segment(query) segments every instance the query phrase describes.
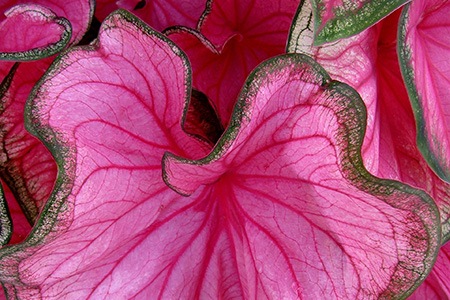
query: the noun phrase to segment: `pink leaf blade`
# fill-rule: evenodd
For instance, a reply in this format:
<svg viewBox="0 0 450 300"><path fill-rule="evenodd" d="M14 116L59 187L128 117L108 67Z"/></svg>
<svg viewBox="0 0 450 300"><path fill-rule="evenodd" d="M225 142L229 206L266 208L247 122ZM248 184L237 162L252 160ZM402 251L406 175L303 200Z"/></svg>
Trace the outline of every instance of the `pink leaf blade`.
<svg viewBox="0 0 450 300"><path fill-rule="evenodd" d="M298 4L298 0L248 1L234 1L210 1L201 21L196 30L184 27L170 28L164 32L181 47L187 54L192 64L193 72L193 87L206 95L215 106L224 127L228 124L237 96L248 74L260 63L266 59L284 53L289 27L296 8Z"/></svg>
<svg viewBox="0 0 450 300"><path fill-rule="evenodd" d="M171 265L183 256L183 264L194 263L190 254L196 251L191 244L199 234L197 244L202 242L208 234L209 226L203 224L214 222L215 218L207 219L202 211L205 202L194 198L186 200L168 188L161 179L161 156L168 150L202 158L209 150L209 146L192 138L182 131L182 116L186 110L190 90L188 62L183 53L172 43L147 27L140 21L125 11L118 11L104 22L97 45L72 49L56 61L34 92L37 96L27 109L27 126L45 142L55 156L60 170L55 189L30 236L23 244L4 249L1 264L2 281L15 287L16 296L26 298L37 294L48 299L96 297L115 293L128 298L138 294L158 297L159 293L186 296L193 292L189 285L179 281L178 274L184 274L185 279L191 277L191 271ZM118 279L123 283L135 278L132 284L123 284L117 289L107 283ZM136 267L146 268L147 276L137 271L134 278L130 274ZM148 262L136 264L136 257L146 258ZM177 227L184 241L177 239ZM161 275L160 271L167 268L170 272ZM20 261L19 274L14 270ZM149 247L155 248L155 252L148 252Z"/></svg>
<svg viewBox="0 0 450 300"><path fill-rule="evenodd" d="M193 87L207 96L211 101L216 110L221 123L226 126L231 115L235 101L243 82L254 66L264 59L260 56L253 53L247 55L241 51L237 50L239 48L235 40L229 41L220 52L202 35L196 31L185 28L173 28L165 32L171 40L172 40L186 52L190 60L193 71Z"/></svg>
<svg viewBox="0 0 450 300"><path fill-rule="evenodd" d="M213 1L208 2L208 7L201 19L197 29L218 48L221 48L228 40L237 35L246 39L254 39L254 42L261 41L270 36L274 45L284 48L288 30L299 1L295 0L273 0L269 1L251 0L239 1L235 0L231 1Z"/></svg>
<svg viewBox="0 0 450 300"><path fill-rule="evenodd" d="M373 63L377 56L377 50L373 45L373 41L377 39L379 32L378 27L373 27L355 36L345 39L340 40L334 43L317 47L313 45L314 35L313 22L314 24L313 7L309 1L303 1L299 7L292 25L287 45L287 53L302 53L311 56L322 65L333 78L349 85L356 89L365 103L367 110L367 125L362 148L362 154L364 159L365 167L371 172L375 174L378 170L379 158L379 149L374 141L380 140L379 133L377 130L380 121L378 111L378 103L374 91L376 84L376 80L373 75L375 71Z"/></svg>
<svg viewBox="0 0 450 300"><path fill-rule="evenodd" d="M125 9L135 14L136 15L149 25L159 31L162 31L167 28L173 26L185 26L191 28L195 28L202 14L206 7L207 0L181 1L167 1L156 0L150 1L128 0L120 0L116 1L106 0L97 1L97 10L96 14L101 21L110 13L119 8Z"/></svg>
<svg viewBox="0 0 450 300"><path fill-rule="evenodd" d="M431 269L440 241L439 214L431 198L423 192L397 182L375 178L364 169L360 154L364 128L365 111L361 100L354 90L343 84L332 81L322 68L305 56L290 55L276 58L259 66L250 76L237 103L230 125L210 154L202 160L190 160L167 153L163 161L165 181L177 192L188 195L206 184L215 184L225 206L234 208L235 213L228 218L238 218L246 225L243 229L249 242L253 266L257 271L258 291L272 291L265 297L272 298L293 297L288 292L298 293L298 298L323 299L325 294L332 298L351 298L406 297L417 287ZM319 279L316 283L307 284L309 276ZM272 268L263 262L276 260ZM383 282L376 287L370 285L370 281ZM413 258L409 256L410 251L421 254ZM397 217L404 214L403 221L399 223ZM351 276L350 281L342 280L344 276ZM407 271L423 268L419 273ZM351 280L356 286L347 285ZM416 240L418 231L422 237ZM369 237L362 240L353 237Z"/></svg>
<svg viewBox="0 0 450 300"><path fill-rule="evenodd" d="M365 1L361 0L349 2L338 0L312 0L314 11L314 45L319 46L325 43L332 42L342 38L346 38L359 33L376 23L410 0L403 0Z"/></svg>
<svg viewBox="0 0 450 300"><path fill-rule="evenodd" d="M70 39L72 31L69 23L66 19L56 16L53 12L46 8L36 5L17 5L6 12L7 18L0 23L0 35L2 38L0 49L0 59L18 61L34 60L50 56L60 51L66 46Z"/></svg>
<svg viewBox="0 0 450 300"><path fill-rule="evenodd" d="M417 127L417 142L419 148L430 167L444 180L450 183L450 108L448 87L450 83L450 66L448 62L450 58L450 50L449 46L450 40L450 23L447 16L450 11L450 4L446 1L417 1L406 6L402 14L401 25L401 35L399 35L399 55L402 73L404 77L410 99L414 109Z"/></svg>
<svg viewBox="0 0 450 300"><path fill-rule="evenodd" d="M70 23L72 35L70 41L71 45L77 44L81 39L88 29L92 20L95 6L94 0L76 0L63 2L56 0L33 0L33 4L43 7L52 11L52 13L60 17L66 18ZM9 0L1 2L0 7L0 11L5 11L16 5L29 5L29 1L23 0Z"/></svg>
<svg viewBox="0 0 450 300"><path fill-rule="evenodd" d="M400 10L389 16L378 24L355 36L329 44L317 47L313 45L313 30L311 26L313 20L312 7L307 1L300 6L292 27L287 48L289 52L304 53L313 57L334 77L350 85L358 91L364 101L368 111L367 118L367 126L362 149L362 154L365 166L369 171L377 176L401 181L424 190L432 196L440 210L442 229L442 243L450 239L450 185L442 180L430 169L417 148L415 138L415 123L413 114L403 82L401 77L395 45L398 21Z"/></svg>
<svg viewBox="0 0 450 300"><path fill-rule="evenodd" d="M12 233L11 238L8 243L8 245L19 244L17 243L23 242L30 232L31 230L31 226L18 202L15 198L8 186L2 183L2 187L4 192L4 197L6 200L8 213L9 213L12 223Z"/></svg>

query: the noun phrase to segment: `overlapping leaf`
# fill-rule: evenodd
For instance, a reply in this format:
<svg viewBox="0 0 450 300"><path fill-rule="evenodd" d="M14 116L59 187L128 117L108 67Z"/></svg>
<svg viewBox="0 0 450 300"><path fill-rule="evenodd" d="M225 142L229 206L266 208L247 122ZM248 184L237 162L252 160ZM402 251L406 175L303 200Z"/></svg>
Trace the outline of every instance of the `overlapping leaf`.
<svg viewBox="0 0 450 300"><path fill-rule="evenodd" d="M321 68L305 57L293 55L274 59L259 67L244 88L229 127L211 154L201 161L188 160L168 154L164 161L165 181L180 193L188 195L207 182L213 185L225 217L236 231L233 244L250 251L242 254L246 270L252 270L241 278L256 278L257 288L248 297L289 298L303 297L308 299L335 298L359 299L363 298L396 297L411 292L408 281L412 273L406 274L404 270L388 275L379 273L378 259L385 256L377 250L387 247L390 234L404 226L396 222L388 230L384 225L391 222L390 216L403 214L393 208L401 203L400 189L383 194L392 188L401 186L397 183L377 180L369 175L362 167L359 154L363 131L364 110L359 98L348 86L331 81ZM382 278L397 278L378 289L369 283ZM355 248L352 236L372 236L366 240L359 239ZM393 282L400 277L404 280L400 286ZM292 291L292 281L296 286L297 292ZM356 286L349 286L348 282L357 282ZM417 201L413 206L422 207ZM275 266L264 262L276 262ZM391 208L397 212L387 213ZM312 283L308 278L317 278Z"/></svg>
<svg viewBox="0 0 450 300"><path fill-rule="evenodd" d="M0 20L0 59L17 61L32 60L38 59L52 55L62 50L70 40L71 34L71 28L69 23L66 19L59 17L47 8L37 5L17 5L5 12L6 18Z"/></svg>
<svg viewBox="0 0 450 300"><path fill-rule="evenodd" d="M5 198L2 187L0 185L0 246L2 246L9 242L10 239L12 235L12 223L10 215L8 214L7 207L6 199Z"/></svg>
<svg viewBox="0 0 450 300"><path fill-rule="evenodd" d="M239 99L229 127L210 154L202 159L210 149L208 145L189 136L182 129L190 95L190 72L186 57L176 46L125 11L118 11L104 21L98 45L70 50L53 67L36 89L27 114L29 127L52 149L60 168L56 189L28 240L23 244L0 250L0 277L10 294L20 298L42 297L47 299L126 298L162 299L209 298L371 298L404 296L411 292L429 270L439 243L438 210L426 194L396 182L376 179L363 168L359 154L363 131L364 108L360 99L348 86L332 81L322 68L302 55L290 55L277 58L263 64L251 75ZM164 160L164 179L178 191L192 196L183 198L163 182L161 160L165 151L169 151Z"/></svg>
<svg viewBox="0 0 450 300"><path fill-rule="evenodd" d="M438 205L441 213L442 231L444 242L450 238L450 185L442 180L434 174L422 157L416 145L415 138L415 129L413 112L408 102L408 98L400 73L395 45L399 11L390 16L379 24L353 37L319 47L312 46L312 28L307 26L312 23L311 7L306 1L299 9L290 37L288 52L298 52L310 54L333 76L354 87L361 95L368 109L368 123L363 146L363 157L364 163L370 171L379 176L398 180L425 190L431 195Z"/></svg>
<svg viewBox="0 0 450 300"><path fill-rule="evenodd" d="M359 0L355 1L345 0L311 0L313 5L314 21L314 42L317 46L322 44L351 36L357 34L376 23L383 18L402 5L410 0Z"/></svg>
<svg viewBox="0 0 450 300"><path fill-rule="evenodd" d="M298 4L298 0L273 0L269 1L253 0L242 1L234 0L232 1L211 1L209 9L204 14L197 30L177 27L166 31L169 37L173 40L187 53L193 67L193 87L206 95L214 105L224 126L228 124L236 98L246 78L253 68L267 58L283 53L291 21Z"/></svg>
<svg viewBox="0 0 450 300"><path fill-rule="evenodd" d="M420 151L431 167L443 180L450 182L450 62L450 1L440 0L424 1L418 0L405 7L401 21L401 33L399 40L400 61L411 102L414 108L417 130L417 140Z"/></svg>

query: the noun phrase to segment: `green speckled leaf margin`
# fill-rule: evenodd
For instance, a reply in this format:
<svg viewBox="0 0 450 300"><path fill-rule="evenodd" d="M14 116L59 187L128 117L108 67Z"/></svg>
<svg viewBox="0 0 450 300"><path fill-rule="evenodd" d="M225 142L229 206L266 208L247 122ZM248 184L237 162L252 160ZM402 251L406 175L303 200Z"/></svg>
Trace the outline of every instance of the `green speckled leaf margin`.
<svg viewBox="0 0 450 300"><path fill-rule="evenodd" d="M76 150L75 145L69 144L62 138L62 134L42 123L41 119L38 114L40 99L35 98L38 92L45 93L45 91L39 91L45 81L52 77L67 65L65 59L71 52L83 50L88 51L96 51L97 45L94 41L93 45L71 47L62 52L53 62L31 92L25 108L25 126L28 131L39 139L49 149L55 160L58 168L57 178L52 192L40 215L27 238L24 242L0 249L0 277L5 290L14 299L17 284L22 284L17 275L17 265L22 260L31 255L36 247L52 239L52 235L57 235L65 230L71 224L73 205L68 198L72 190L75 178L76 164ZM183 52L170 40L158 32L154 31L146 24L128 11L119 9L106 18L112 18L118 15L123 19L136 26L145 33L162 39L173 47L173 51L186 62L186 77L191 78L189 61ZM186 102L182 118L182 126L185 122L191 90L190 79L186 88Z"/></svg>
<svg viewBox="0 0 450 300"><path fill-rule="evenodd" d="M408 93L416 121L417 139L417 145L424 158L437 175L442 179L450 183L450 170L444 165L449 163L445 163L446 159L445 157L438 157L435 152L433 152L430 142L433 143L427 137L427 127L420 96L415 83L415 74L413 66L411 49L408 43L406 33L410 7L411 5L407 4L402 11L402 12L399 22L399 30L397 46L400 66L403 77Z"/></svg>
<svg viewBox="0 0 450 300"><path fill-rule="evenodd" d="M62 33L58 42L49 45L45 47L36 48L25 51L15 52L0 52L0 60L15 61L19 62L22 61L29 61L36 60L51 56L62 51L70 41L72 34L72 28L70 22L66 18L47 15L43 11L33 10L34 13L40 14L44 17L54 22L59 25L63 29Z"/></svg>
<svg viewBox="0 0 450 300"><path fill-rule="evenodd" d="M312 2L315 20L314 24L315 38L314 44L317 46L325 43L334 41L341 38L345 38L356 34L371 26L388 15L396 9L410 0L364 0L354 1L344 0L342 5L336 6L326 2L332 2L329 0L311 0ZM327 8L333 12L334 16L324 21L324 15ZM333 6L332 8L328 6Z"/></svg>
<svg viewBox="0 0 450 300"><path fill-rule="evenodd" d="M340 129L338 137L340 167L344 176L350 184L365 192L375 196L393 207L407 211L411 211L411 219L418 220L423 224L426 230L427 241L420 238L410 240L412 244L422 245L426 243L428 252L424 260L419 263L424 267L412 270L403 267L401 262L391 279L390 284L379 297L389 299L403 299L410 295L423 281L431 270L439 250L441 234L439 211L431 197L423 191L393 180L380 179L370 174L364 167L361 155L361 150L366 124L366 109L363 101L355 90L346 84L332 80L326 71L309 56L294 53L273 58L261 64L249 75L236 104L229 127L219 140L211 153L205 158L198 160L190 160L167 152L163 159L163 176L166 183L175 191L186 196L193 192L182 190L172 184L167 170L172 162L194 166L203 166L209 169L215 169L210 166L220 160L233 145L243 127L251 119L252 103L251 99L257 92L260 85L271 78L277 70L284 68L291 68L290 72L297 74L303 72L302 79L306 82L319 85L325 95L318 97L324 100L315 99L310 101L319 101L314 105L320 105L333 110L336 114ZM410 256L404 257L405 261L414 260L415 253ZM417 228L411 228L411 236L416 236ZM413 283L410 278L416 278ZM232 151L237 152L237 148Z"/></svg>

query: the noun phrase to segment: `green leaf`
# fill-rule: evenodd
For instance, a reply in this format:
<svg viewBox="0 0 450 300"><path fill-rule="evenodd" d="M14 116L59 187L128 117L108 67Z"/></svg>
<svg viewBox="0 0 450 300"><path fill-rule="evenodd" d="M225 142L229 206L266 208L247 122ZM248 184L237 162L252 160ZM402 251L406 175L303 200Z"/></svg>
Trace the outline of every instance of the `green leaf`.
<svg viewBox="0 0 450 300"><path fill-rule="evenodd" d="M314 26L315 45L319 45L357 34L376 23L410 0L358 0L354 1L320 0L312 0L315 21Z"/></svg>

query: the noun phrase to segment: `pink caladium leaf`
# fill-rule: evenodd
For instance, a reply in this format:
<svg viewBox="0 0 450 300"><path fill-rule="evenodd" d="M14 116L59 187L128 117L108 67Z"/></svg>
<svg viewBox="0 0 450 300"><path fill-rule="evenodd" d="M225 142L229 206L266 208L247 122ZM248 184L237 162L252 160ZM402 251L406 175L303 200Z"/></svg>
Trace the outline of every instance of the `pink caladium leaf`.
<svg viewBox="0 0 450 300"><path fill-rule="evenodd" d="M6 60L19 61L39 59L45 57L50 56L60 51L66 46L70 39L71 35L71 28L67 19L59 17L50 10L42 6L29 4L31 5L18 5L13 7L5 12L7 18L0 18L0 60Z"/></svg>
<svg viewBox="0 0 450 300"><path fill-rule="evenodd" d="M357 298L400 297L410 293L430 269L440 242L440 229L437 208L426 194L398 182L376 179L364 169L359 153L364 129L364 107L358 95L346 85L332 81L321 67L303 55L285 55L264 63L251 74L238 101L229 127L210 154L211 146L186 134L183 127L190 97L190 73L188 60L179 48L127 12L120 10L109 16L102 25L98 43L92 46L72 49L59 59L36 87L27 114L27 124L49 147L57 158L59 170L56 188L28 239L24 243L0 250L0 278L9 294L16 298L75 299L123 298L160 299L220 298ZM163 182L162 172L167 183L190 197L182 197Z"/></svg>
<svg viewBox="0 0 450 300"><path fill-rule="evenodd" d="M370 171L378 176L398 180L422 189L429 193L437 203L441 213L443 241L450 239L450 185L442 180L430 169L418 150L415 140L415 129L413 112L408 102L408 97L400 73L395 45L397 30L398 19L400 11L394 13L380 23L355 36L326 45L317 47L313 46L313 31L311 27L313 15L311 5L305 1L300 7L293 24L288 44L288 52L306 53L312 56L334 77L354 87L362 97L368 110L367 125L362 151L364 164Z"/></svg>
<svg viewBox="0 0 450 300"><path fill-rule="evenodd" d="M51 192L56 178L56 165L52 156L40 141L26 131L24 125L24 112L26 100L33 86L42 77L53 58L48 58L34 62L17 64L3 82L0 91L0 101L1 105L0 116L0 139L2 147L0 149L0 175L9 187L22 208L24 215L33 224Z"/></svg>
<svg viewBox="0 0 450 300"><path fill-rule="evenodd" d="M316 46L320 45L357 34L376 23L391 13L399 7L408 2L410 0L361 0L353 1L331 0L311 0L313 6L314 22L314 42Z"/></svg>
<svg viewBox="0 0 450 300"><path fill-rule="evenodd" d="M236 98L245 80L252 69L267 58L284 53L287 38L291 22L298 4L298 0L244 1L232 0L234 1L210 1L210 6L203 16L198 28L194 30L189 28L177 27L169 29L164 32L187 53L192 65L193 73L193 87L206 95L214 105L225 128L230 118Z"/></svg>
<svg viewBox="0 0 450 300"><path fill-rule="evenodd" d="M235 247L239 249L243 267L239 270L243 286L257 285L248 298L305 298L309 299L336 298L358 299L363 298L396 297L411 292L413 283L403 285L412 274L405 275L403 268L399 275L393 271L398 265L383 275L377 266L385 255L375 250L374 240L385 245L387 236L388 211L401 204L392 198L417 201L415 206L425 199L406 196L403 185L374 178L365 171L358 155L363 134L364 107L358 95L348 86L331 80L325 72L309 58L299 55L277 57L259 66L247 82L237 103L230 125L209 156L201 160L191 160L167 153L164 159L164 177L169 186L184 195L190 195L207 183L213 191L224 219L228 220ZM349 234L375 237L363 241L353 248L354 242ZM391 278L376 288L369 283L376 278ZM341 276L343 271L357 283L350 287ZM402 286L395 282L402 275ZM377 227L355 225L369 223ZM311 277L318 279L313 283L307 281ZM384 188L393 189L386 194Z"/></svg>
<svg viewBox="0 0 450 300"><path fill-rule="evenodd" d="M424 282L407 300L442 300L450 298L450 276L449 278L450 270L450 243L448 243L442 246L432 271Z"/></svg>
<svg viewBox="0 0 450 300"><path fill-rule="evenodd" d="M443 0L434 0L426 1L418 0L405 7L402 14L399 41L399 50L402 74L403 74L411 102L413 106L416 120L418 147L426 160L434 171L444 180L450 183L450 59L450 2Z"/></svg>
<svg viewBox="0 0 450 300"><path fill-rule="evenodd" d="M175 0L147 0L98 0L96 15L102 21L108 14L117 9L120 8L126 9L132 12L156 30L161 31L171 26L184 26L192 28L195 28L200 18L207 6L207 0Z"/></svg>

